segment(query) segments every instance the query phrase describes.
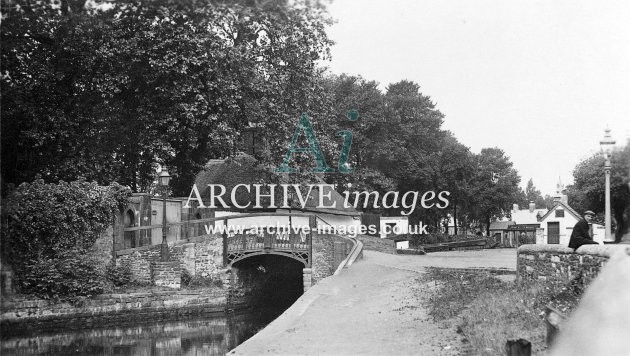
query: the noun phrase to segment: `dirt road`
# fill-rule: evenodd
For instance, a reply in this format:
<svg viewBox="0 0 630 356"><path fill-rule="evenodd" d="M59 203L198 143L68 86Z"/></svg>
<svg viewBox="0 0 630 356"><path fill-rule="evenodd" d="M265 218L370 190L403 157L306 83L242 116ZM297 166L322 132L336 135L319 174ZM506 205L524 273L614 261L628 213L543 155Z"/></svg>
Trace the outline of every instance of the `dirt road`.
<svg viewBox="0 0 630 356"><path fill-rule="evenodd" d="M390 255L368 251L364 251L364 259L356 263L339 275L327 278L309 290L286 312L256 335L229 353L229 355L391 355L460 355L465 347L455 330L442 329L429 318L419 299L422 292L433 286L418 284L417 279L427 266L459 268L497 268L515 270L516 250L481 250L435 253L424 256L410 256Z"/></svg>

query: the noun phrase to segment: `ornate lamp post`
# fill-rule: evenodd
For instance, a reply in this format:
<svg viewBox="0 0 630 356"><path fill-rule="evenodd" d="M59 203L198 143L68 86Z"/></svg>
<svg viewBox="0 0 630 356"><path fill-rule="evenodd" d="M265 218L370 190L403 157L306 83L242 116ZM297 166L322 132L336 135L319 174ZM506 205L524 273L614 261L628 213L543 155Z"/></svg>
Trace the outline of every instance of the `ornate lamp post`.
<svg viewBox="0 0 630 356"><path fill-rule="evenodd" d="M169 184L171 176L169 174L166 166L163 166L161 171L158 177L158 184L162 189L163 202L162 231L162 239L161 252L160 257L162 262L165 262L169 260L169 251L167 242L166 209L166 198Z"/></svg>
<svg viewBox="0 0 630 356"><path fill-rule="evenodd" d="M610 159L611 155L611 147L615 144L615 140L611 137L609 127L605 131L605 136L600 142L601 147L604 154L605 162L604 166L605 180L605 241L612 241L611 234L611 217L610 194L610 181L611 163Z"/></svg>

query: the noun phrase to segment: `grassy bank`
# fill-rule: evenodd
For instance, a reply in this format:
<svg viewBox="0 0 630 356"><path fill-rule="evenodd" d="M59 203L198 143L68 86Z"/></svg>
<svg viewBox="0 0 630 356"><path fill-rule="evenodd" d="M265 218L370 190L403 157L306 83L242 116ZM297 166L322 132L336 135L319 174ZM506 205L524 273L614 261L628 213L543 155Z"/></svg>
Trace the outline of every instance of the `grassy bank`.
<svg viewBox="0 0 630 356"><path fill-rule="evenodd" d="M545 305L551 303L568 313L577 303L581 291L569 286L554 290L542 284L527 288L520 287L515 282L498 278L488 272L475 272L433 268L418 281L436 285L421 299L433 319L457 330L470 345L471 353L477 355L505 355L504 348L507 340L522 338L532 342L532 354L544 354L546 350L545 337L546 330L543 317Z"/></svg>

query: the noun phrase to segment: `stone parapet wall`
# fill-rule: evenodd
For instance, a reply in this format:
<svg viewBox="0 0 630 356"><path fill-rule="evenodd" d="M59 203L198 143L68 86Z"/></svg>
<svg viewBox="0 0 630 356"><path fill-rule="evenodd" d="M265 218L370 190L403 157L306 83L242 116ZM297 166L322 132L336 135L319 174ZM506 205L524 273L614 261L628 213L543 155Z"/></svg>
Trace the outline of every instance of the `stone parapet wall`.
<svg viewBox="0 0 630 356"><path fill-rule="evenodd" d="M22 332L29 330L42 330L60 328L80 328L98 325L100 327L110 325L131 324L163 318L175 319L180 316L222 312L226 310L227 300L225 289L218 288L182 291L154 291L138 293L120 294L106 294L97 296L92 299L86 299L79 306L66 303L55 303L48 300L34 299L27 297L4 298L0 304L0 328L2 335L9 335L13 328Z"/></svg>
<svg viewBox="0 0 630 356"><path fill-rule="evenodd" d="M319 234L313 238L313 266L310 271L312 278L312 285L327 277L332 276L341 262L347 257L348 253L352 250L353 244L351 240L335 235Z"/></svg>
<svg viewBox="0 0 630 356"><path fill-rule="evenodd" d="M314 234L313 241L312 272L312 284L315 284L324 278L331 276L334 272L334 235Z"/></svg>
<svg viewBox="0 0 630 356"><path fill-rule="evenodd" d="M374 251L392 254L396 254L396 246L394 241L389 239L383 239L376 237L365 235L360 235L356 237L363 243L363 248L366 250Z"/></svg>
<svg viewBox="0 0 630 356"><path fill-rule="evenodd" d="M199 275L203 277L210 276L214 276L218 273L224 273L223 262L223 242L221 236L210 237L203 239L194 240L194 261L195 271L193 275ZM188 259L184 258L184 262Z"/></svg>
<svg viewBox="0 0 630 356"><path fill-rule="evenodd" d="M589 284L598 274L600 270L608 261L613 254L626 249L627 245L585 245L576 250L560 245L535 244L521 245L517 251L517 277L520 283L530 284L543 282L561 286L580 276L585 285Z"/></svg>
<svg viewBox="0 0 630 356"><path fill-rule="evenodd" d="M181 275L182 270L186 270L192 277L198 275L202 277L213 278L221 278L225 271L223 264L223 250L221 237L206 236L205 238L197 238L195 242L183 241L178 241L175 243L169 243L170 261L177 263L178 273ZM155 281L164 281L164 272L159 266L157 270L153 269L155 263L160 261L160 253L161 245L153 245L130 249L117 251L116 265L128 265L132 274L131 279L134 283L143 284L164 285L163 282L155 283ZM163 275L158 278L152 275L152 271L157 271ZM169 283L175 285L180 283Z"/></svg>

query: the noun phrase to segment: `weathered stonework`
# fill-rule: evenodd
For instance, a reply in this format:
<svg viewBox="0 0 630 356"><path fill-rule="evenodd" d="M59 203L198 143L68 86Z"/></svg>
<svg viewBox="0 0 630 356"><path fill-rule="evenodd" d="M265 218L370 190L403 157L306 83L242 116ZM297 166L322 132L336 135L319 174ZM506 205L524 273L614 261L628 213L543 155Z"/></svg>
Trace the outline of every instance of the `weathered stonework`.
<svg viewBox="0 0 630 356"><path fill-rule="evenodd" d="M303 284L304 292L306 292L313 284L312 273L312 269L310 268L304 268L303 271Z"/></svg>
<svg viewBox="0 0 630 356"><path fill-rule="evenodd" d="M156 286L163 286L175 289L179 289L181 286L181 281L182 267L179 261L169 262L152 262L151 268L152 284Z"/></svg>
<svg viewBox="0 0 630 356"><path fill-rule="evenodd" d="M169 243L170 261L179 263L180 272L185 270L192 276L198 276L213 279L223 279L228 283L230 279L226 277L226 269L223 265L223 251L222 238L218 236L197 237L191 241L178 241L174 243ZM315 284L322 279L332 275L351 249L353 242L347 239L334 235L316 235L313 239L313 251L311 272L312 284ZM163 282L164 277L157 278L151 274L153 270L163 273L161 269L152 269L152 264L160 261L160 244L129 249L115 252L117 256L116 264L129 266L132 276L132 282L140 284L166 285L173 286L180 284L173 282ZM393 241L386 240L382 244L393 252Z"/></svg>
<svg viewBox="0 0 630 356"><path fill-rule="evenodd" d="M627 246L621 245L585 245L576 250L560 245L532 244L519 246L517 254L517 277L520 283L528 284L541 281L558 286L563 286L570 281L580 275L584 284L588 285L596 277L600 270L608 261L611 256Z"/></svg>
<svg viewBox="0 0 630 356"><path fill-rule="evenodd" d="M323 278L330 276L334 273L334 243L331 235L316 235L313 239L312 273L312 279L314 285Z"/></svg>
<svg viewBox="0 0 630 356"><path fill-rule="evenodd" d="M381 252L385 253L394 254L396 253L396 246L394 241L389 239L382 239L378 237L374 237L366 235L360 235L356 237L363 243L363 248L366 250Z"/></svg>
<svg viewBox="0 0 630 356"><path fill-rule="evenodd" d="M314 237L313 242L313 263L311 275L312 277L312 285L327 277L333 275L339 265L346 257L351 250L353 245L352 241L335 235L319 235Z"/></svg>
<svg viewBox="0 0 630 356"><path fill-rule="evenodd" d="M215 237L195 243L195 253L194 257L195 273L203 277L210 276L214 276L223 272L223 252L222 237Z"/></svg>
<svg viewBox="0 0 630 356"><path fill-rule="evenodd" d="M180 275L184 269L192 276L198 275L202 277L213 278L222 278L225 270L223 266L222 251L222 242L220 237L207 237L204 239L197 239L196 242L181 241L169 244L170 261L177 263ZM160 245L153 245L130 249L115 252L118 257L116 261L116 265L129 265L132 275L132 281L141 284L145 284L164 285L162 284L155 284L155 279L152 275L152 263L160 262ZM179 283L169 283L174 285Z"/></svg>
<svg viewBox="0 0 630 356"><path fill-rule="evenodd" d="M158 319L176 319L184 315L197 315L205 313L215 313L225 311L227 303L225 289L213 288L211 289L176 291L153 291L140 293L118 294L106 294L97 296L92 299L86 299L81 306L77 306L66 303L55 303L49 300L31 299L27 297L3 298L0 304L0 329L3 335L10 334L13 329L23 331L28 329L39 330L76 327L81 328L92 325L105 326L110 325L131 324Z"/></svg>

